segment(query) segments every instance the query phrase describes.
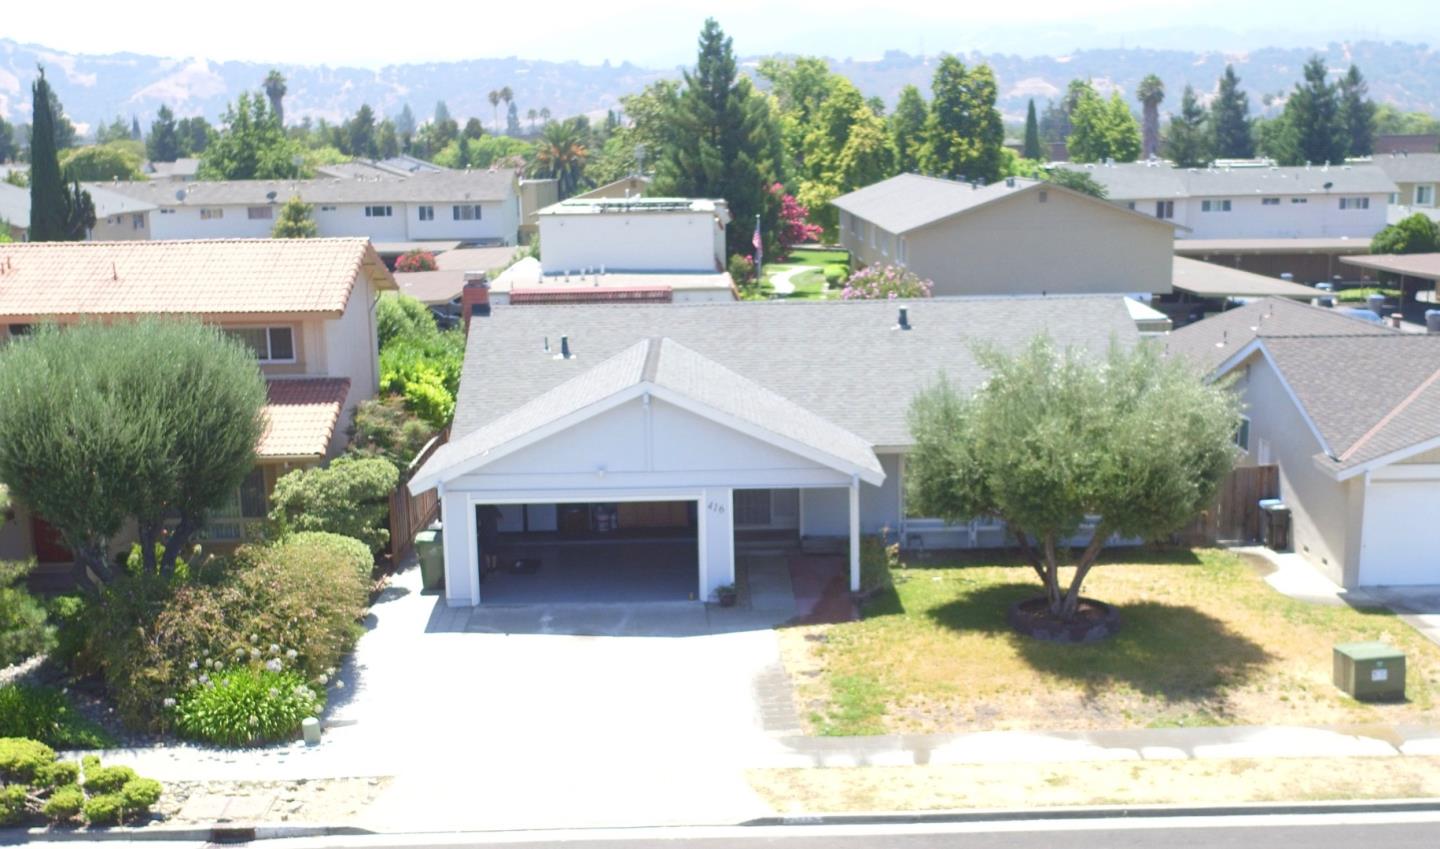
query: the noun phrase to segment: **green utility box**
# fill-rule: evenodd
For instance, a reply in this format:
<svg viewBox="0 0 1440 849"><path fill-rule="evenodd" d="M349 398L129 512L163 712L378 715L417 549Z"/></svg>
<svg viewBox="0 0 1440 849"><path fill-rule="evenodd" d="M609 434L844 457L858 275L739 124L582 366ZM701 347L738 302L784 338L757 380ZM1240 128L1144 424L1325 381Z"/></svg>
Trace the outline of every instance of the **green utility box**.
<svg viewBox="0 0 1440 849"><path fill-rule="evenodd" d="M443 530L436 528L427 528L416 535L415 548L421 572L423 590L438 590L444 585Z"/></svg>
<svg viewBox="0 0 1440 849"><path fill-rule="evenodd" d="M1382 642L1364 642L1335 645L1333 652L1333 678L1336 686L1357 700L1403 700L1405 695L1406 660L1403 651Z"/></svg>

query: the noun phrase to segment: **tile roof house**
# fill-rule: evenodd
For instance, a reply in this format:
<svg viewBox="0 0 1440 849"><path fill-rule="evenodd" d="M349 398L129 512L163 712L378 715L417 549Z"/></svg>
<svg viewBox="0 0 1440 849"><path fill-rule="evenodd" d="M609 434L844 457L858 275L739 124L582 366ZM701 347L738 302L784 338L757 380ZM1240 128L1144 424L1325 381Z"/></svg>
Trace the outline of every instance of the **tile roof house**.
<svg viewBox="0 0 1440 849"><path fill-rule="evenodd" d="M377 394L379 381L373 306L379 292L397 288L389 272L365 239L158 241L0 244L0 339L23 333L41 322L109 321L154 314L191 317L216 325L253 348L267 383L266 429L257 447L259 465L229 513L218 516L209 531L211 540L232 541L243 538L247 527L264 518L265 499L276 478L288 469L316 463L344 449L348 416L356 404ZM40 533L21 521L0 532L0 550L25 549Z"/></svg>
<svg viewBox="0 0 1440 849"><path fill-rule="evenodd" d="M1233 239L1347 237L1368 239L1386 225L1386 206L1396 187L1391 178L1373 163L1310 167L1247 166L1201 169L1179 169L1162 162L1071 165L1065 167L1087 174L1104 187L1110 202L1181 225L1177 239Z"/></svg>
<svg viewBox="0 0 1440 849"><path fill-rule="evenodd" d="M321 237L364 237L376 242L455 240L478 243L516 244L520 211L514 170L488 171L420 170L410 174L295 180L195 181L181 184L159 181L107 183L107 189L156 206L150 227L154 239L245 238L270 236L279 207L295 196L310 204Z"/></svg>
<svg viewBox="0 0 1440 849"><path fill-rule="evenodd" d="M1171 292L1170 268L1175 229L1170 223L1128 211L1069 189L1022 179L1011 179L984 186L913 174L903 174L837 197L832 203L839 211L840 240L856 266L900 265L933 282L936 296L967 295L1112 293L1154 294Z"/></svg>
<svg viewBox="0 0 1440 849"><path fill-rule="evenodd" d="M1440 563L1434 556L1440 532L1430 515L1440 493L1440 335L1406 333L1348 318L1328 310L1270 298L1202 321L1172 334L1167 343L1170 354L1187 357L1215 379L1230 379L1243 400L1248 423L1238 436L1244 464L1275 464L1279 467L1281 496L1291 511L1293 548L1319 571L1343 586L1440 584Z"/></svg>
<svg viewBox="0 0 1440 849"><path fill-rule="evenodd" d="M959 526L908 516L903 504L904 455L912 443L906 416L910 398L943 375L964 391L973 391L986 377L974 356L975 345L992 344L1011 350L1042 331L1060 344L1102 353L1110 344L1137 345L1140 336L1121 296L1055 296L877 301L518 306L498 305L472 320L451 440L421 467L411 481L412 492L438 490L446 533L447 601L454 606L506 600L506 575L480 578L477 512L496 506L511 540L534 546L571 540L645 539L657 514L668 516L661 537L682 548L674 559L627 588L608 587L594 569L566 572L554 550L540 572L554 571L555 600L587 600L591 593L635 593L627 599L702 600L736 579L735 541L755 532L813 545L851 541L851 582L858 580L857 535L889 529L914 546L1004 545L1003 528L982 519Z"/></svg>

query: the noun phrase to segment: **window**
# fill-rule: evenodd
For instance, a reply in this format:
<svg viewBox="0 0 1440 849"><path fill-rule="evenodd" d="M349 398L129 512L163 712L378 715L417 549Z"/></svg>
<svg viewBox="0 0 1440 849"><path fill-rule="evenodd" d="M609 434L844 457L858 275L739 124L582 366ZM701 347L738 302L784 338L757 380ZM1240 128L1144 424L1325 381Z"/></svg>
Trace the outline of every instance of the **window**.
<svg viewBox="0 0 1440 849"><path fill-rule="evenodd" d="M1387 203L1390 205L1398 205L1400 202L1398 193L1393 192L1388 195Z"/></svg>
<svg viewBox="0 0 1440 849"><path fill-rule="evenodd" d="M1291 197L1290 200L1291 204L1304 204L1308 203L1308 198L1302 197Z"/></svg>
<svg viewBox="0 0 1440 849"><path fill-rule="evenodd" d="M224 504L209 513L203 535L205 539L215 541L244 541L257 535L268 511L268 499L266 491L263 469L256 466L246 477L235 491L228 496Z"/></svg>
<svg viewBox="0 0 1440 849"><path fill-rule="evenodd" d="M1434 189L1433 185L1417 185L1415 188L1415 204L1425 206L1433 205L1434 200Z"/></svg>
<svg viewBox="0 0 1440 849"><path fill-rule="evenodd" d="M1342 210L1365 210L1369 208L1369 197L1341 197L1339 207Z"/></svg>
<svg viewBox="0 0 1440 849"><path fill-rule="evenodd" d="M325 212L332 212L336 210L336 206L332 205L320 205L320 211Z"/></svg>
<svg viewBox="0 0 1440 849"><path fill-rule="evenodd" d="M224 218L224 212L223 208L204 208L202 207L200 211L201 220L217 220Z"/></svg>
<svg viewBox="0 0 1440 849"><path fill-rule="evenodd" d="M295 358L292 329L288 327L255 327L251 328L234 328L226 329L226 333L244 343L254 351L258 361L275 363L294 362Z"/></svg>
<svg viewBox="0 0 1440 849"><path fill-rule="evenodd" d="M273 207L268 206L252 206L247 208L247 216L249 220L268 220L273 218Z"/></svg>
<svg viewBox="0 0 1440 849"><path fill-rule="evenodd" d="M482 207L478 204L471 205L456 205L452 207L452 212L453 220L462 221L481 220L482 216Z"/></svg>
<svg viewBox="0 0 1440 849"><path fill-rule="evenodd" d="M145 224L145 219L143 214L132 214L132 229L138 230L144 228Z"/></svg>
<svg viewBox="0 0 1440 849"><path fill-rule="evenodd" d="M1280 206L1280 198L1276 197L1265 197L1261 199L1262 206Z"/></svg>
<svg viewBox="0 0 1440 849"><path fill-rule="evenodd" d="M1245 416L1241 416L1239 425L1236 431L1234 438L1235 443L1244 453L1249 454L1250 419Z"/></svg>
<svg viewBox="0 0 1440 849"><path fill-rule="evenodd" d="M1133 200L1126 203L1126 209L1133 211L1136 209L1136 204Z"/></svg>
<svg viewBox="0 0 1440 849"><path fill-rule="evenodd" d="M1174 219L1174 204L1173 200L1162 200L1156 202L1156 209L1155 216L1160 219Z"/></svg>
<svg viewBox="0 0 1440 849"><path fill-rule="evenodd" d="M898 243L897 260L900 265L905 265L908 261L908 241L906 237L901 236Z"/></svg>
<svg viewBox="0 0 1440 849"><path fill-rule="evenodd" d="M1227 212L1231 211L1231 199L1222 199L1220 200L1202 200L1201 212Z"/></svg>
<svg viewBox="0 0 1440 849"><path fill-rule="evenodd" d="M160 214L172 215L175 214L176 210L172 208L163 208L159 210Z"/></svg>
<svg viewBox="0 0 1440 849"><path fill-rule="evenodd" d="M387 218L392 216L392 207L389 205L369 205L365 207L365 217L370 218Z"/></svg>
<svg viewBox="0 0 1440 849"><path fill-rule="evenodd" d="M869 231L871 247L873 249L878 248L878 228L873 225L874 224L867 223L867 230Z"/></svg>
<svg viewBox="0 0 1440 849"><path fill-rule="evenodd" d="M892 236L888 233L884 233L881 239L881 254L887 257L891 254L891 249Z"/></svg>
<svg viewBox="0 0 1440 849"><path fill-rule="evenodd" d="M8 329L9 335L12 337L24 336L29 335L32 331L32 324L9 324Z"/></svg>
<svg viewBox="0 0 1440 849"><path fill-rule="evenodd" d="M420 221L434 221L434 207L431 205L423 205L418 207L418 217Z"/></svg>

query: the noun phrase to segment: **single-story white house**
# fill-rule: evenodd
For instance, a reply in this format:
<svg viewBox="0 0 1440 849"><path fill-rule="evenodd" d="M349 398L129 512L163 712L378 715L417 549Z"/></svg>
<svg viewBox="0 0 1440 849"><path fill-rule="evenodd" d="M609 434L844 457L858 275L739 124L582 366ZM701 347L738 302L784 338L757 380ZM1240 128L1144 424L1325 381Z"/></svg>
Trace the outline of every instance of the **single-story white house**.
<svg viewBox="0 0 1440 849"><path fill-rule="evenodd" d="M1138 344L1137 327L1119 295L942 299L910 301L494 306L470 320L467 354L450 442L431 456L410 481L412 493L437 489L442 503L447 602L459 606L530 600L503 574L482 575L482 555L512 545L517 563L550 577L554 600L704 600L736 579L736 536L764 533L799 544L848 546L851 587L859 588L859 536L887 530L913 546L1003 546L1003 527L984 520L957 526L907 514L903 492L905 456L912 443L906 416L911 397L944 375L963 390L977 388L986 376L972 355L977 343L1014 349L1043 332L1060 344L1103 352L1111 343Z"/></svg>
<svg viewBox="0 0 1440 849"><path fill-rule="evenodd" d="M1440 497L1440 335L1408 333L1288 299L1271 298L1234 309L1176 331L1167 340L1171 352L1192 359L1216 379L1232 378L1245 406L1246 423L1238 434L1243 464L1276 464L1279 470L1282 499L1292 512L1292 548L1331 580L1346 587L1440 584L1440 528L1430 514Z"/></svg>

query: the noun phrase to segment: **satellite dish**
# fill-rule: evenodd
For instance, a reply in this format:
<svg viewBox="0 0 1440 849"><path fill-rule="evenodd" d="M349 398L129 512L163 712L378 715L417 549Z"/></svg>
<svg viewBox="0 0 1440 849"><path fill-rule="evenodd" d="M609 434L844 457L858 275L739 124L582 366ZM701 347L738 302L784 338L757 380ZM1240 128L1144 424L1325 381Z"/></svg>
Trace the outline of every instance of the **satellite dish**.
<svg viewBox="0 0 1440 849"><path fill-rule="evenodd" d="M186 190L183 188L176 190L175 195L176 200L182 202L186 199Z"/></svg>
<svg viewBox="0 0 1440 849"><path fill-rule="evenodd" d="M275 202L277 195L277 191L272 190L266 193L266 197L271 203Z"/></svg>

